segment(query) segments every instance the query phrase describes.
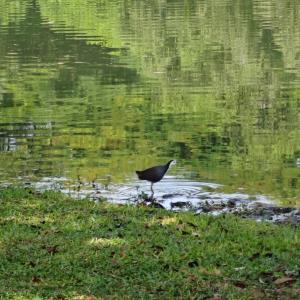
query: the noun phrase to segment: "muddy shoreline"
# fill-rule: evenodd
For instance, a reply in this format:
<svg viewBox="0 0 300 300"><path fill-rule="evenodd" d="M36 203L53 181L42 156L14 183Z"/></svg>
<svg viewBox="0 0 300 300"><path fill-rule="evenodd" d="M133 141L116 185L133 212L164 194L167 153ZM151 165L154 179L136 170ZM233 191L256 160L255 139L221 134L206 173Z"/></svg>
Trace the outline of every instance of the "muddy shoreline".
<svg viewBox="0 0 300 300"><path fill-rule="evenodd" d="M170 176L160 183L155 186L155 192L154 199L150 201L149 185L143 182L132 180L122 184L114 184L107 186L95 181L91 182L86 182L82 180L72 181L62 177L46 177L36 182L22 182L21 187L30 188L40 192L51 190L61 192L75 199L88 199L96 201L106 201L119 204L147 205L159 208L178 212L183 211L190 211L197 215L206 214L214 215L231 214L246 218L280 224L300 225L300 209L295 207L280 206L272 199L264 195L249 195L241 192L231 193L224 193L219 191L220 185L215 183L197 182L180 178L175 178ZM1 187L9 186L13 184L6 184Z"/></svg>
<svg viewBox="0 0 300 300"><path fill-rule="evenodd" d="M215 215L215 216L223 214L232 214L244 218L248 218L253 219L257 221L265 221L280 224L300 225L300 210L296 208L290 207L270 205L265 203L257 202L258 201L246 203L238 199L234 199L236 200L231 200L226 203L210 203L206 201L202 203L196 208L192 206L190 202L171 202L171 210L180 212L181 211L194 211L196 215L207 214ZM140 202L139 205L143 205L143 204L162 209L166 209L163 205L158 202L152 202L148 200L143 201L145 202Z"/></svg>

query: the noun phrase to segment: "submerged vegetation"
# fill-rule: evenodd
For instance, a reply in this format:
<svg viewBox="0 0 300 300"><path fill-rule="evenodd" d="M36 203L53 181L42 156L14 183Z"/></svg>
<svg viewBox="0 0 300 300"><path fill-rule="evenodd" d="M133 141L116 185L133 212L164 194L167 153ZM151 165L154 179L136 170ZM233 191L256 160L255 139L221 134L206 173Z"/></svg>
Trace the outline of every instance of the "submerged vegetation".
<svg viewBox="0 0 300 300"><path fill-rule="evenodd" d="M41 194L29 189L19 189L9 188L0 191L0 299L82 299L86 300L101 299L300 299L300 227L280 226L241 219L233 216L214 217L205 215L195 216L190 213L175 213L147 207L121 206L109 204L105 202L77 201L68 198L59 193L49 192Z"/></svg>

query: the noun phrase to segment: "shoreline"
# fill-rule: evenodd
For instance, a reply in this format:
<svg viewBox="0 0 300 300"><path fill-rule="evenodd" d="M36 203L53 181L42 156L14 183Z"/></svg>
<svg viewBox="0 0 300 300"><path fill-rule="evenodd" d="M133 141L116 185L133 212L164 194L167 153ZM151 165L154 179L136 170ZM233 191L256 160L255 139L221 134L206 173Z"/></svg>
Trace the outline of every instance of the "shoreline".
<svg viewBox="0 0 300 300"><path fill-rule="evenodd" d="M262 195L249 195L245 193L238 192L232 193L225 193L218 190L222 185L214 183L199 182L181 179L175 179L171 176L161 184L158 196L154 195L155 207L167 210L182 212L191 212L197 215L206 214L217 216L217 215L230 214L238 216L242 218L246 218L278 224L288 224L300 226L300 208L280 205L275 202L272 198ZM86 182L79 180L76 182L69 181L63 177L48 177L37 182L28 182L18 185L21 188L31 189L39 192L50 191L59 192L71 198L78 200L82 200L87 199L95 201L105 201L116 204L151 205L148 194L142 190L147 190L147 184L140 184L141 189L137 186L135 182L121 185L112 185L112 188L103 186L96 182ZM13 184L7 184L7 187L13 187Z"/></svg>

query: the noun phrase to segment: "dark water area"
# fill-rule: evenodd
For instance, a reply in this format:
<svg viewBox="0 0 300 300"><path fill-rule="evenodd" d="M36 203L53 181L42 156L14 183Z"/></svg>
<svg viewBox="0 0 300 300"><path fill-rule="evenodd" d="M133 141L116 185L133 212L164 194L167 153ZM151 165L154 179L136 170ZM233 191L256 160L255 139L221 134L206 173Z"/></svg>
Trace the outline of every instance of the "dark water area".
<svg viewBox="0 0 300 300"><path fill-rule="evenodd" d="M277 1L241 1L237 0L215 1L155 1L30 0L0 1L0 182L44 182L46 178L52 178L47 185L56 184L55 178L64 178L75 187L79 176L84 182L95 182L100 186L103 196L109 189L109 197L117 201L132 199L142 191L149 192L149 185L136 181L135 172L176 158L177 166L168 173L174 180L167 179L158 184L158 197L167 199L167 194L176 195L177 202L199 200L207 188L214 188L207 197L227 199L238 196L240 200L262 199L286 206L300 207L300 170L296 163L300 155L300 2L295 0Z"/></svg>

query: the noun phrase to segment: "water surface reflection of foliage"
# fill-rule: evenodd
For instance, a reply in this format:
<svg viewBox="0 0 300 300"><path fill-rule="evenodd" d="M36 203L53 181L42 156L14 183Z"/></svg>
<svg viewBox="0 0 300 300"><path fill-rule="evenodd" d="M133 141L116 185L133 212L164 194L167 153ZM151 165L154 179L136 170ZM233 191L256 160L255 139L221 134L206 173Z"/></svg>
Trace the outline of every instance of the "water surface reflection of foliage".
<svg viewBox="0 0 300 300"><path fill-rule="evenodd" d="M4 133L0 135L1 170L17 175L36 173L56 174L63 173L75 177L79 174L91 179L112 176L113 180L123 180L139 169L171 157L179 158L181 164L199 178L223 183L232 188L244 187L251 191L267 193L299 204L299 187L298 172L293 163L300 153L299 111L300 3L294 0L282 1L158 1L24 1L2 1L0 5L1 42L0 49L0 89L1 125ZM29 121L34 125L33 129L27 127Z"/></svg>

